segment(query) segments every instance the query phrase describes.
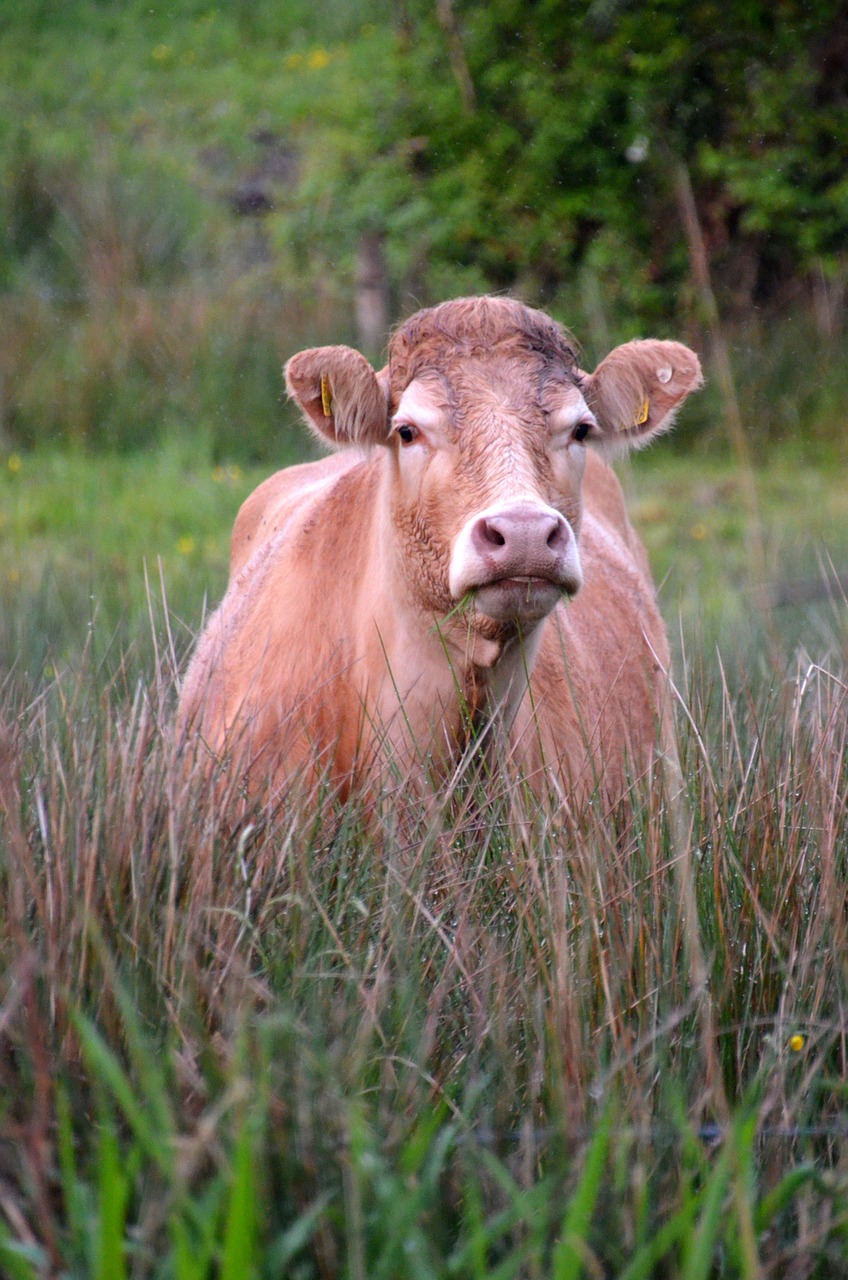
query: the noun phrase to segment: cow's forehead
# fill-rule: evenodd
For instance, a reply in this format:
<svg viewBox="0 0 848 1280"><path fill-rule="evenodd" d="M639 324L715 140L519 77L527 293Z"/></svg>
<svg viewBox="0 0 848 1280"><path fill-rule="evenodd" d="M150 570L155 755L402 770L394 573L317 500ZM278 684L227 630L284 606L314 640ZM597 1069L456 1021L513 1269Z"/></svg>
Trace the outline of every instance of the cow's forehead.
<svg viewBox="0 0 848 1280"><path fill-rule="evenodd" d="M449 429L457 425L457 418L468 419L479 408L487 417L493 413L518 414L523 420L537 412L550 416L555 426L572 425L589 412L583 393L573 377L563 371L542 376L522 362L470 362L450 377L438 371L426 371L415 377L401 393L393 417L394 422L410 421L425 429Z"/></svg>

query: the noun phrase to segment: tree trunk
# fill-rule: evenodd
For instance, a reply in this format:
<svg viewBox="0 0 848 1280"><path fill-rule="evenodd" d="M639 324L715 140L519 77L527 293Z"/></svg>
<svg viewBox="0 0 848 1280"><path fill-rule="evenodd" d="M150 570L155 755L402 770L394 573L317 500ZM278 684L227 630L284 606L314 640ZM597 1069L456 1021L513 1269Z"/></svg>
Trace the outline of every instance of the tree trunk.
<svg viewBox="0 0 848 1280"><path fill-rule="evenodd" d="M357 252L356 289L355 294L355 313L359 345L366 355L375 356L381 352L387 337L389 307L387 273L382 233L377 232L366 232L361 237Z"/></svg>

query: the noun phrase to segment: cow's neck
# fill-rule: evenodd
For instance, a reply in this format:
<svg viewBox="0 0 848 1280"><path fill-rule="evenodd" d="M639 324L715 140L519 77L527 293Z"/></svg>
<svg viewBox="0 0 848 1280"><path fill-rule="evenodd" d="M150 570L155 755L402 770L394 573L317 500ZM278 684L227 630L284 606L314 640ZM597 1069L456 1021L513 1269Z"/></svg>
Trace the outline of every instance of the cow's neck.
<svg viewBox="0 0 848 1280"><path fill-rule="evenodd" d="M436 722L443 745L451 741L460 749L488 725L508 734L526 692L541 640L544 620L524 634L461 610L440 618L417 601L393 535L389 495L384 487L377 498L378 518L372 522L372 537L366 540L364 584L368 584L371 648L377 669L391 672L379 711L390 717L393 696L399 696L404 708L396 723L405 725L421 743ZM370 679L379 684L377 673L372 666Z"/></svg>
<svg viewBox="0 0 848 1280"><path fill-rule="evenodd" d="M507 730L511 728L521 702L526 692L541 641L544 622L540 622L525 635L517 635L505 643L499 659L488 673L488 688L490 708L499 718Z"/></svg>
<svg viewBox="0 0 848 1280"><path fill-rule="evenodd" d="M544 620L525 633L495 625L468 614L450 617L434 624L444 648L444 666L450 671L456 692L458 713L464 727L464 740L475 737L488 726L509 733L526 692L541 642Z"/></svg>
<svg viewBox="0 0 848 1280"><path fill-rule="evenodd" d="M540 622L526 634L515 633L499 640L474 644L472 651L474 660L468 663L463 684L467 691L467 700L479 720L493 720L508 732L512 726L528 686L540 644L544 622Z"/></svg>

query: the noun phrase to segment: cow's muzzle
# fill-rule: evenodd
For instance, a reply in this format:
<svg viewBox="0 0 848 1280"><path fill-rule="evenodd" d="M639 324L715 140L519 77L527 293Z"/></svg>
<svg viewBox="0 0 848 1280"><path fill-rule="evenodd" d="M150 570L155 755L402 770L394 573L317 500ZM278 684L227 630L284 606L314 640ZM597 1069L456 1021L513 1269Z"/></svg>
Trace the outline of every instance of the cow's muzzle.
<svg viewBox="0 0 848 1280"><path fill-rule="evenodd" d="M451 561L450 580L451 592L457 600L472 592L476 610L498 621L516 620L529 625L546 616L562 596L574 594L583 582L575 536L567 520L553 508L524 501L504 507L493 508L478 514L466 524L456 541Z"/></svg>

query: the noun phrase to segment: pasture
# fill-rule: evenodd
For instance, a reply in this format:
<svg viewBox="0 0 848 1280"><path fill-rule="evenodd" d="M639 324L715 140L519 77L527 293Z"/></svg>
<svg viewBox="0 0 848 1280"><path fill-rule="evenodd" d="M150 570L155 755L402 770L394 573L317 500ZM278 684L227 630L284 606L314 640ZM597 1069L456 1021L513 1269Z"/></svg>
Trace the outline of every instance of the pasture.
<svg viewBox="0 0 848 1280"><path fill-rule="evenodd" d="M778 453L757 479L773 609L764 611L747 576L744 505L734 465L661 445L624 468L632 515L649 548L676 657L679 732L689 811L684 838L669 821L661 777L638 789L631 815L602 813L600 804L566 830L499 790L497 776L458 788L410 829L398 827L389 793L376 843L351 807L332 822L301 813L245 815L233 830L223 803L179 766L171 727L178 679L205 605L217 602L225 582L228 535L237 506L263 474L175 449L117 459L64 452L5 454L0 478L2 701L0 737L2 1003L0 1007L0 1269L5 1276L330 1277L820 1276L848 1276L848 1177L846 1133L848 609L833 571L848 559L848 495L841 476Z"/></svg>
<svg viewBox="0 0 848 1280"><path fill-rule="evenodd" d="M0 1280L395 1280L848 1279L848 617L846 51L844 6L825 0L736 6L731 40L715 5L403 0L253 0L212 7L198 0L17 0L0 14ZM305 434L280 402L282 360L312 343L350 342L375 355L393 321L416 306L478 292L512 292L573 326L590 367L618 342L644 335L685 339L702 357L707 380L671 439L619 466L633 520L648 548L673 651L686 814L673 822L662 776L635 785L630 809L607 813L600 798L577 823L555 825L518 789L474 773L401 826L391 784L370 835L354 805L338 815L253 810L187 771L172 735L178 688L195 635L225 588L228 538L239 503L273 469L304 457Z"/></svg>

